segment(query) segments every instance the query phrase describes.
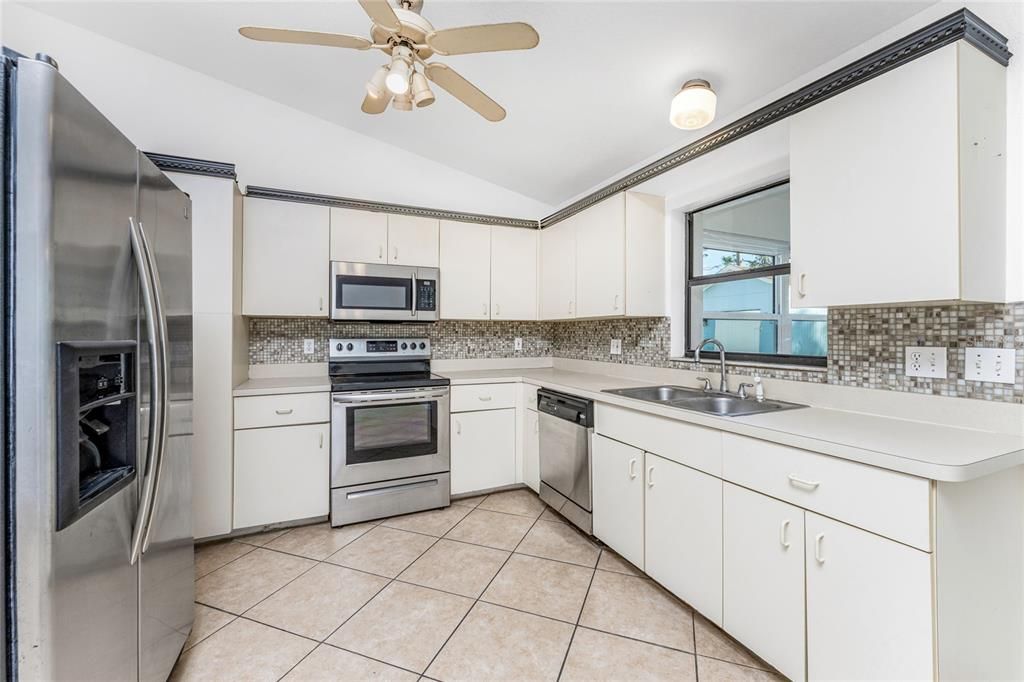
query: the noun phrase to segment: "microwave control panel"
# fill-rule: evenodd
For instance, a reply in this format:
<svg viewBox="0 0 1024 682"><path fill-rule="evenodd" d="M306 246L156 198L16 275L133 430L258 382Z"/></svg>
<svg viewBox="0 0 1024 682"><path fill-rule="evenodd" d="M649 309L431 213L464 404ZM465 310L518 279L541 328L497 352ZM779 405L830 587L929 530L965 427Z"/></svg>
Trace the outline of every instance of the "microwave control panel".
<svg viewBox="0 0 1024 682"><path fill-rule="evenodd" d="M416 283L417 287L416 300L416 311L436 311L436 280L419 279Z"/></svg>

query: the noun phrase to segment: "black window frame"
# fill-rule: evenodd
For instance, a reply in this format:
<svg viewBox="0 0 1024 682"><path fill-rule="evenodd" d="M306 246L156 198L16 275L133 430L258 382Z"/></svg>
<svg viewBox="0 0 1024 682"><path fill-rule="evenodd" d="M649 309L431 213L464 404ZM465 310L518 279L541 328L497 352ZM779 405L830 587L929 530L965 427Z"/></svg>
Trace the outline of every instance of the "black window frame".
<svg viewBox="0 0 1024 682"><path fill-rule="evenodd" d="M694 260L693 215L700 212L749 196L788 184L790 179L786 178L720 200L685 212L685 293L684 358L691 359L695 358L695 351L688 348L691 344L693 291L695 286L705 285L752 278L752 273L759 277L777 277L791 274L791 263L749 269L743 272L709 275L694 275ZM726 349L725 356L726 361L814 367L828 367L828 356L808 356L804 355L731 352ZM718 357L717 351L710 354L704 352L702 357Z"/></svg>

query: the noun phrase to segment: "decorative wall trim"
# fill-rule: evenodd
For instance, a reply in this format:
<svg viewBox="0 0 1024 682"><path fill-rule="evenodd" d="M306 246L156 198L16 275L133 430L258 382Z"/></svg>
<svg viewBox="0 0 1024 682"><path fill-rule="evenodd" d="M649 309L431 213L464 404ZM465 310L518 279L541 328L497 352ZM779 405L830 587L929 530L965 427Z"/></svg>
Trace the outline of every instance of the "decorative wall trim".
<svg viewBox="0 0 1024 682"><path fill-rule="evenodd" d="M811 106L953 42L964 39L1004 66L1008 64L1011 55L1006 37L965 8L955 12L801 88L713 132L582 198L540 221L541 229L555 224L609 197L655 177L790 116Z"/></svg>
<svg viewBox="0 0 1024 682"><path fill-rule="evenodd" d="M231 163L220 162L148 152L143 153L161 170L167 172L176 172L232 179L237 179L235 165Z"/></svg>
<svg viewBox="0 0 1024 682"><path fill-rule="evenodd" d="M538 221L525 219L420 207L407 205L308 193L249 185L246 189L246 195L250 197L317 204L345 208L442 219L491 225L511 226L532 229L539 229Z"/></svg>

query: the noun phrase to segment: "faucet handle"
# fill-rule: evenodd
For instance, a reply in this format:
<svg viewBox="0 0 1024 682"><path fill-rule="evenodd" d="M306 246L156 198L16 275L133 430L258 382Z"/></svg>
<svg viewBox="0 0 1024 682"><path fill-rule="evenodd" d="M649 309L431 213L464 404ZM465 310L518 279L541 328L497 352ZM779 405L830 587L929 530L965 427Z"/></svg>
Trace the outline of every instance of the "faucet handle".
<svg viewBox="0 0 1024 682"><path fill-rule="evenodd" d="M698 379L703 382L703 391L707 392L712 390L712 385L710 380L706 376L702 376Z"/></svg>
<svg viewBox="0 0 1024 682"><path fill-rule="evenodd" d="M755 385L751 383L741 383L738 389L738 395L740 399L745 400L747 399L747 389L751 388L755 388Z"/></svg>

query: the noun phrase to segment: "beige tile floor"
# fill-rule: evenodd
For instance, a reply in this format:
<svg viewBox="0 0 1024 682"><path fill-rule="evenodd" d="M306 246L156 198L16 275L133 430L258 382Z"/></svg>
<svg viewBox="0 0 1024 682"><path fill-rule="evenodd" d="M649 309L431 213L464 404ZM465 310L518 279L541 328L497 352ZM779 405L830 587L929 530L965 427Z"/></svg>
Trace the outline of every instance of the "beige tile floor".
<svg viewBox="0 0 1024 682"><path fill-rule="evenodd" d="M449 508L334 529L325 523L266 533L196 547L196 619L191 636L172 676L176 680L497 680L780 680L770 667L608 549L599 547L547 508L530 490L514 490L456 501Z"/></svg>

